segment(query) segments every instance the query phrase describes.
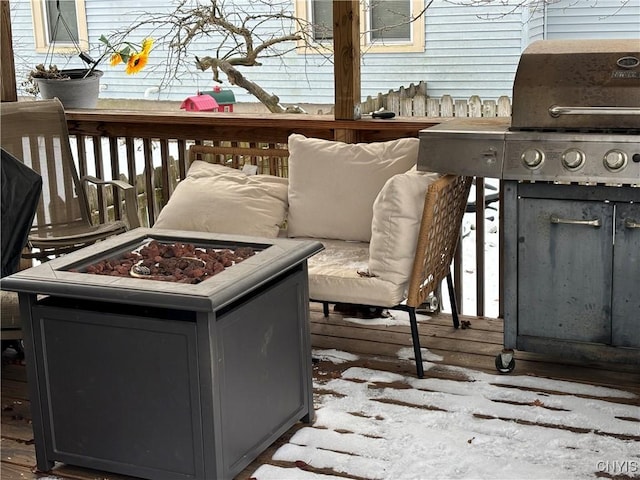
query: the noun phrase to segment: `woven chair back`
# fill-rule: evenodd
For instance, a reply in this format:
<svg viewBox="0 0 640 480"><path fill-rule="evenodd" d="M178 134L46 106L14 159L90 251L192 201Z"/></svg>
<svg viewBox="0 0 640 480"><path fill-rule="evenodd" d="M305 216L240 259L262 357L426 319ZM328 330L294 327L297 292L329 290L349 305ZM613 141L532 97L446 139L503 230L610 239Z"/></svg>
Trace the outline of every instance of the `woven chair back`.
<svg viewBox="0 0 640 480"><path fill-rule="evenodd" d="M408 291L407 306L417 307L423 303L431 292L435 291L440 284L450 272L451 264L459 242L460 230L472 182L472 177L445 175L430 185L425 198L425 202L415 258Z"/></svg>

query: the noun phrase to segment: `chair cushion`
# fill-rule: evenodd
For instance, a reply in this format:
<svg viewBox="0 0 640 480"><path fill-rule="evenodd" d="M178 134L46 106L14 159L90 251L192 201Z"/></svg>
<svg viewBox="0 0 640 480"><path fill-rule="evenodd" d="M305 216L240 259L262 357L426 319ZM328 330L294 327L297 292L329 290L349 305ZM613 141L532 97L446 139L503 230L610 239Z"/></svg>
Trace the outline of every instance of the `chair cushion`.
<svg viewBox="0 0 640 480"><path fill-rule="evenodd" d="M2 328L21 328L20 312L18 298L18 294L14 292L4 291L0 291L0 295L1 315L0 314Z"/></svg>
<svg viewBox="0 0 640 480"><path fill-rule="evenodd" d="M390 307L397 305L404 299L404 287L382 279L378 277L370 277L366 275L369 256L369 244L364 242L350 242L331 239L316 239L324 245L325 249L308 259L309 295L310 299L317 301L339 302Z"/></svg>
<svg viewBox="0 0 640 480"><path fill-rule="evenodd" d="M18 298L18 294L13 292L5 291L0 291L0 304L1 308L0 315L1 331L0 335L3 340L14 340L22 338L21 321Z"/></svg>
<svg viewBox="0 0 640 480"><path fill-rule="evenodd" d="M281 225L285 220L287 204L287 179L268 175L255 175L249 176L239 170L196 160L190 168L186 178L179 183L166 206L161 211L153 228L172 229L246 235L273 238L277 236Z"/></svg>
<svg viewBox="0 0 640 480"><path fill-rule="evenodd" d="M351 144L308 137L298 134L291 134L288 141L289 155L289 202L288 235L294 237L328 238L369 242L371 235L372 207L375 199L385 182L393 175L407 171L416 164L419 140L415 138L406 138L393 141Z"/></svg>
<svg viewBox="0 0 640 480"><path fill-rule="evenodd" d="M419 172L413 169L408 172L396 175L390 178L379 193L373 205L372 235L370 244L369 273L398 285L406 286L410 276L414 258L424 205L425 195L429 185L439 178L441 174L426 172Z"/></svg>

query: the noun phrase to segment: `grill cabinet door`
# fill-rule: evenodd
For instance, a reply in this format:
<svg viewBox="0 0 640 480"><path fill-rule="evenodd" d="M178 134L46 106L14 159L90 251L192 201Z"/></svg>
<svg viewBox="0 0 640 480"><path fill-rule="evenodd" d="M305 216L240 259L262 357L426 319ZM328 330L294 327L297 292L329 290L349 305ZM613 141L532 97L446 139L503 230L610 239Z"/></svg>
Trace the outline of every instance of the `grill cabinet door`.
<svg viewBox="0 0 640 480"><path fill-rule="evenodd" d="M605 202L525 198L521 198L519 202L518 239L518 335L584 342L611 343L612 244L612 220L613 206ZM586 223L598 221L599 226Z"/></svg>
<svg viewBox="0 0 640 480"><path fill-rule="evenodd" d="M633 347L640 348L640 226L640 203L616 203L616 219L614 236L613 299L612 321L613 335L612 342L613 346Z"/></svg>

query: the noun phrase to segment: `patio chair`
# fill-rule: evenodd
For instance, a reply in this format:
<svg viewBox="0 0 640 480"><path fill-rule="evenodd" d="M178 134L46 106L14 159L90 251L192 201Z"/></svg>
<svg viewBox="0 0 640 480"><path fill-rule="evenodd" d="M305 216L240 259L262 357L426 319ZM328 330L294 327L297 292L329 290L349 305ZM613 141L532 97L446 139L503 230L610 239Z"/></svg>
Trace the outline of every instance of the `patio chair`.
<svg viewBox="0 0 640 480"><path fill-rule="evenodd" d="M43 183L42 192L28 240L28 247L23 254L23 258L36 259L42 261L73 251L108 237L141 226L137 214L137 202L135 188L127 183L119 180L104 181L91 176L78 177L71 149L64 110L58 99L48 100L3 103L0 111L1 119L1 144L3 148L27 165L42 177ZM116 186L123 196L127 221L117 220L93 224L86 189L90 183L99 189L109 185Z"/></svg>
<svg viewBox="0 0 640 480"><path fill-rule="evenodd" d="M408 311L417 376L422 379L424 375L416 312L426 304L431 293L436 291L446 278L451 308L453 328L457 329L460 325L454 287L451 272L451 266L458 244L463 216L465 212L473 177L446 175L441 177L429 186L425 195L424 207L418 235L416 250L408 283L406 300L394 306L370 304L365 307L381 307L385 309ZM323 301L323 313L326 318L329 314L329 302Z"/></svg>
<svg viewBox="0 0 640 480"><path fill-rule="evenodd" d="M408 254L414 259L398 268L399 261L386 262L395 265L392 272L379 272L386 267L378 264L372 275L354 266L371 267L371 251L367 242L353 242L336 239L317 238L325 245L325 250L310 258L308 263L310 300L322 303L324 316L329 317L329 304L334 304L337 311L347 312L351 309L376 314L387 308L408 311L417 373L420 378L424 376L416 312L427 305L432 292L437 292L442 282L446 279L451 306L453 328L460 327L451 270L451 265L459 240L462 221L472 183L472 177L446 175L439 178L425 188L426 192L418 198L415 205L402 204L397 211L392 206L386 206L389 210L383 217L404 218L416 214L416 229L410 233L399 231L393 233L399 237L409 234L416 239L416 252ZM192 146L189 152L190 161L203 160L238 168L249 158L268 156L262 151L248 153L245 149L232 147ZM290 152L283 149L269 154L282 159ZM406 247L407 242L398 243L389 239L385 244ZM405 252L391 252L402 258L406 260ZM378 246L377 260L380 264L380 251L385 249ZM411 173L395 176L411 178ZM421 218L418 207L423 207ZM406 185L402 182L395 185Z"/></svg>

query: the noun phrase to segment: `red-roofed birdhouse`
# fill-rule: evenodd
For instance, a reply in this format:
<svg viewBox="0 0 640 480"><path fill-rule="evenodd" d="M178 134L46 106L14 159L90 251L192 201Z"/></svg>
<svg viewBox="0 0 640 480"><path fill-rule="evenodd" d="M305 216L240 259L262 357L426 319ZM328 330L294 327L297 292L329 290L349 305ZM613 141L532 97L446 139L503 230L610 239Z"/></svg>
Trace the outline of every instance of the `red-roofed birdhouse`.
<svg viewBox="0 0 640 480"><path fill-rule="evenodd" d="M189 111L213 111L217 112L220 108L218 102L214 98L209 95L203 94L199 94L197 95L191 96L184 100L179 108Z"/></svg>
<svg viewBox="0 0 640 480"><path fill-rule="evenodd" d="M233 106L236 102L235 96L232 90L222 89L219 85L215 85L213 90L197 92L201 95L208 95L215 99L220 107L218 111L225 112L233 112Z"/></svg>

